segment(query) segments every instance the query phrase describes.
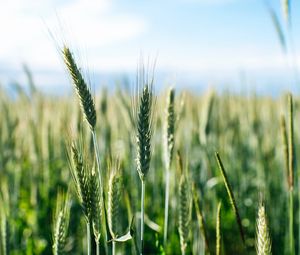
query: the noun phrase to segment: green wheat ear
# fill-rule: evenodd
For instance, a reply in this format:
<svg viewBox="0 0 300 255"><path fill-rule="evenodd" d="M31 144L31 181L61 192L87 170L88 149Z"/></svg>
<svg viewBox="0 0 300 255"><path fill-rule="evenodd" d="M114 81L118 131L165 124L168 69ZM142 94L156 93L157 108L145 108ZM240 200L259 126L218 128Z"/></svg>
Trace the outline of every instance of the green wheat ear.
<svg viewBox="0 0 300 255"><path fill-rule="evenodd" d="M175 111L175 92L174 88L170 88L168 93L167 102L166 114L165 131L165 159L166 169L170 169L171 162L172 160L174 147L175 129L175 122L176 118Z"/></svg>
<svg viewBox="0 0 300 255"><path fill-rule="evenodd" d="M56 213L53 226L53 244L52 248L53 252L54 255L60 255L65 253L66 240L67 236L68 228L69 224L70 210L69 206L68 195L65 195L61 193L59 193L57 199Z"/></svg>
<svg viewBox="0 0 300 255"><path fill-rule="evenodd" d="M270 255L272 254L271 249L271 241L268 228L266 216L265 207L262 203L259 207L258 213L257 224L257 236L256 243L257 255Z"/></svg>
<svg viewBox="0 0 300 255"><path fill-rule="evenodd" d="M115 239L119 236L120 232L120 223L121 225L120 216L120 212L121 192L121 188L122 178L120 172L120 167L119 163L116 163L116 165L112 167L109 180L108 193L108 223L110 232L113 239Z"/></svg>
<svg viewBox="0 0 300 255"><path fill-rule="evenodd" d="M144 70L143 69L139 71L138 84L138 91L136 108L137 130L137 134L136 138L137 142L137 169L141 180L144 180L149 170L151 157L151 143L153 123L153 79L149 80L145 78Z"/></svg>
<svg viewBox="0 0 300 255"><path fill-rule="evenodd" d="M226 175L225 169L222 162L218 152L216 152L215 155L218 165L220 171L223 178L224 183L226 188L231 205L236 218L237 223L239 228L240 234L241 237L244 244L245 244L245 240L244 233L242 225L240 216L236 202L234 196L231 186L228 180L227 173Z"/></svg>
<svg viewBox="0 0 300 255"><path fill-rule="evenodd" d="M70 162L71 168L70 166L72 176L75 183L75 185L76 191L82 207L83 211L87 221L88 222L90 221L91 205L90 182L89 184L90 179L89 174L87 170L86 164L83 161L83 157L81 149L76 147L75 143L74 143L71 148L72 154L69 160L73 162Z"/></svg>
<svg viewBox="0 0 300 255"><path fill-rule="evenodd" d="M179 183L179 224L178 228L180 240L181 253L184 255L186 251L188 240L189 235L190 215L190 203L189 190L188 183L187 179L183 170L182 161L182 159L179 153L177 155L178 165L180 169L181 175Z"/></svg>
<svg viewBox="0 0 300 255"><path fill-rule="evenodd" d="M89 124L91 130L94 130L96 123L96 113L94 101L92 97L91 92L84 79L75 61L72 53L68 47L64 46L62 51L64 62L72 79L74 85L78 96L79 98L81 107L84 114L85 118Z"/></svg>
<svg viewBox="0 0 300 255"><path fill-rule="evenodd" d="M90 196L90 215L93 228L93 232L96 242L99 243L101 232L101 219L102 215L101 198L101 193L99 179L95 171L95 168L93 168L89 178Z"/></svg>

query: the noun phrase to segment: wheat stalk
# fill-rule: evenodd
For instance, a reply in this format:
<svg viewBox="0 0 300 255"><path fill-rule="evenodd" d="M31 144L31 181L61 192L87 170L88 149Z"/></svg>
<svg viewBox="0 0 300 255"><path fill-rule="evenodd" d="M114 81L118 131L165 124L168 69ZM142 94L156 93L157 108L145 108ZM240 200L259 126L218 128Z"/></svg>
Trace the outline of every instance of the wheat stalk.
<svg viewBox="0 0 300 255"><path fill-rule="evenodd" d="M294 141L294 132L293 113L293 99L291 94L290 93L288 97L289 113L289 137L288 142L289 150L288 148L289 156L289 183L290 189L293 189L294 183L294 172L295 166L294 168L295 163L295 159L294 154L295 156Z"/></svg>
<svg viewBox="0 0 300 255"><path fill-rule="evenodd" d="M281 116L281 129L282 137L283 149L285 162L286 174L288 187L290 187L290 183L289 164L289 151L288 142L287 133L286 124L284 116Z"/></svg>
<svg viewBox="0 0 300 255"><path fill-rule="evenodd" d="M145 189L145 179L149 170L150 166L151 154L151 141L153 129L153 78L145 77L145 73L143 65L141 66L138 73L137 78L137 94L135 100L137 100L134 110L136 114L136 128L137 156L136 160L137 164L137 169L141 182L141 250L140 254L143 254L144 240L144 211Z"/></svg>
<svg viewBox="0 0 300 255"><path fill-rule="evenodd" d="M290 254L293 255L295 254L294 232L294 194L293 190L294 186L294 179L295 159L294 138L293 107L293 99L291 94L289 94L288 97L288 104L289 120L288 124L289 129L288 142L288 152L289 158L288 156L289 164L289 238Z"/></svg>
<svg viewBox="0 0 300 255"><path fill-rule="evenodd" d="M100 202L103 203L103 207L105 207L105 201L104 197L102 177L100 169L101 169L100 164L99 151L96 132L95 129L97 117L96 115L95 104L89 87L85 81L75 61L72 53L68 47L64 45L62 52L64 61L70 75L72 79L77 95L78 95L82 111L85 118L89 125L92 135L97 166L97 173L99 181L100 194ZM105 224L103 224L105 239L107 242L106 228ZM104 222L106 219L105 214L104 216ZM106 241L105 243L105 249L106 247Z"/></svg>
<svg viewBox="0 0 300 255"><path fill-rule="evenodd" d="M216 223L216 255L220 255L221 253L221 237L222 239L221 230L221 207L222 205L220 201L218 204L217 212Z"/></svg>

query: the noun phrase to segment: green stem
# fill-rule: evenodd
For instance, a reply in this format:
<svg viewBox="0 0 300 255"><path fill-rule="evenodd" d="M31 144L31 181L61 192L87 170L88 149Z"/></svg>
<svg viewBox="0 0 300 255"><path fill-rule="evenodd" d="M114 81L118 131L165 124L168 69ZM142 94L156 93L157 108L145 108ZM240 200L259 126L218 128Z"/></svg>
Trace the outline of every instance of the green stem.
<svg viewBox="0 0 300 255"><path fill-rule="evenodd" d="M145 181L143 180L140 182L142 183L141 194L141 248L140 255L142 255L144 250L144 206L145 190Z"/></svg>
<svg viewBox="0 0 300 255"><path fill-rule="evenodd" d="M165 194L165 206L164 223L164 247L166 244L167 239L168 225L168 220L169 202L169 195L170 177L170 173L169 169L170 168L166 169L166 173Z"/></svg>
<svg viewBox="0 0 300 255"><path fill-rule="evenodd" d="M95 154L96 159L98 176L100 185L101 199L103 205L104 211L104 216L103 214L104 219L105 224L106 222L106 211L104 195L104 191L102 183L102 178L100 164L100 159L99 157L100 153L97 140L96 133L93 129L92 134L93 142L94 146ZM103 223L104 241L105 239L104 245L105 243L104 247L107 254L107 236L106 225L104 224Z"/></svg>
<svg viewBox="0 0 300 255"><path fill-rule="evenodd" d="M115 255L115 250L116 242L114 241L112 241L112 255Z"/></svg>
<svg viewBox="0 0 300 255"><path fill-rule="evenodd" d="M293 212L294 208L293 193L293 189L290 189L289 194L289 239L290 253L291 255L295 255L295 251L294 236L294 214Z"/></svg>
<svg viewBox="0 0 300 255"><path fill-rule="evenodd" d="M100 255L100 242L99 239L96 243L96 255Z"/></svg>
<svg viewBox="0 0 300 255"><path fill-rule="evenodd" d="M220 255L221 253L221 202L219 202L217 211L216 226L216 255Z"/></svg>
<svg viewBox="0 0 300 255"><path fill-rule="evenodd" d="M90 247L91 243L91 239L90 226L89 222L87 220L86 224L87 238L87 255L91 255L91 245Z"/></svg>

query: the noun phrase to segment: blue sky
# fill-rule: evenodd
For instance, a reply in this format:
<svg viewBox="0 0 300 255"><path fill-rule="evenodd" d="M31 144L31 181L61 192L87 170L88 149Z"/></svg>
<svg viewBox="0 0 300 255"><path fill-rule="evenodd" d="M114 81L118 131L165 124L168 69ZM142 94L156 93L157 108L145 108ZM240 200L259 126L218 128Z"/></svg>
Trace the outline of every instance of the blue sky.
<svg viewBox="0 0 300 255"><path fill-rule="evenodd" d="M0 51L0 80L4 82L25 78L14 75L20 71L23 63L27 63L34 73L36 80L41 86L54 84L67 83L61 74L64 69L56 47L66 42L75 50L83 67L87 67L92 74L131 72L135 71L140 54L154 58L157 57L157 70L166 74L165 80L185 84L229 84L239 84L241 77L246 77L250 86L256 86L263 89L267 86L285 86L290 90L295 79L291 57L283 54L273 25L264 2L268 2L276 12L283 27L285 27L280 0L183 0L163 1L153 0L149 1L125 0L120 1L100 0L4 0L0 12L0 31L2 40ZM292 33L295 49L295 59L298 63L297 47L300 43L300 35L297 30L300 24L300 2L291 0ZM51 38L48 30L50 30L55 39ZM55 79L53 73L57 74Z"/></svg>

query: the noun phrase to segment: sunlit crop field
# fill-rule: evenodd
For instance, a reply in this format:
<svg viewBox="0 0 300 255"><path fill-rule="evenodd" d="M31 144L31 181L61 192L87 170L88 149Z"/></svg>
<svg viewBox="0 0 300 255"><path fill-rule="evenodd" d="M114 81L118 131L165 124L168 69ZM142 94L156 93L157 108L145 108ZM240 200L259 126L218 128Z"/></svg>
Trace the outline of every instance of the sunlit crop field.
<svg viewBox="0 0 300 255"><path fill-rule="evenodd" d="M40 92L29 75L29 90L15 85L13 97L11 91L1 90L0 99L0 193L1 231L0 254L260 254L283 254L296 254L299 250L299 176L297 164L299 142L299 100L288 93L275 98L256 95L248 96L210 90L201 94L171 88L165 91L155 92L155 74L140 67L137 82L129 92L121 83L113 90L101 90L94 94L77 68L71 52L64 48L63 53L74 94L70 96L51 97Z"/></svg>

